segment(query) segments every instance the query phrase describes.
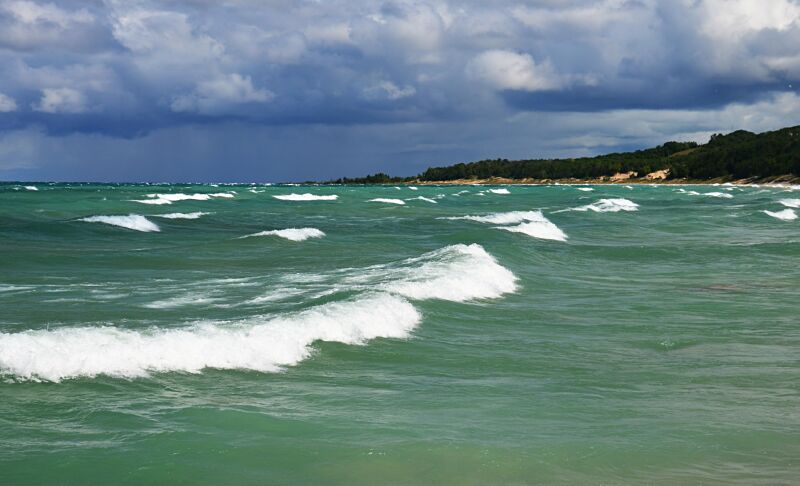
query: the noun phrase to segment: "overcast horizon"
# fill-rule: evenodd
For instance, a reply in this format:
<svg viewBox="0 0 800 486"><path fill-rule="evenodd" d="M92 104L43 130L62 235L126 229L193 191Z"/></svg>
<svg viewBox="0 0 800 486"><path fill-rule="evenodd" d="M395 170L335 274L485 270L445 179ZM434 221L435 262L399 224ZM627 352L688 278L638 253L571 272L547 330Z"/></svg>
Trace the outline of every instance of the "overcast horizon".
<svg viewBox="0 0 800 486"><path fill-rule="evenodd" d="M322 180L380 172L408 177L435 166L493 158L575 157L651 147L670 140L706 142L711 134L743 129L759 132L800 124L800 0L548 0L525 2L497 1L231 1L179 0L143 1L58 0L46 2L0 1L0 169L0 180L262 182Z"/></svg>

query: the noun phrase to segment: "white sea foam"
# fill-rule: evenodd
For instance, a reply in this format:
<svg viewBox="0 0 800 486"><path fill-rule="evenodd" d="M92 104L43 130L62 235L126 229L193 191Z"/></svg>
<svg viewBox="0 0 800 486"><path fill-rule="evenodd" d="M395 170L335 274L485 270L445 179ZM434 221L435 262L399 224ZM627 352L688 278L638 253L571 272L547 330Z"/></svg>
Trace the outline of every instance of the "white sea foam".
<svg viewBox="0 0 800 486"><path fill-rule="evenodd" d="M796 213L793 209L785 209L780 211L774 212L766 210L762 212L768 215L775 218L785 221L789 221L796 220L798 217Z"/></svg>
<svg viewBox="0 0 800 486"><path fill-rule="evenodd" d="M593 204L570 209L570 210L575 211L611 212L616 212L625 211L629 212L633 211L637 211L639 206L635 203L627 199L621 198L615 198L611 199L601 199Z"/></svg>
<svg viewBox="0 0 800 486"><path fill-rule="evenodd" d="M488 192L490 192L494 194L505 195L510 194L510 192L508 189L504 188L500 188L496 189L489 189Z"/></svg>
<svg viewBox="0 0 800 486"><path fill-rule="evenodd" d="M472 215L453 217L445 217L439 219L456 220L469 220L489 224L495 224L499 225L514 224L529 221L548 221L540 211L512 211L510 212L493 213L485 215Z"/></svg>
<svg viewBox="0 0 800 486"><path fill-rule="evenodd" d="M31 191L37 191L39 190L38 187L34 186L24 186L25 189Z"/></svg>
<svg viewBox="0 0 800 486"><path fill-rule="evenodd" d="M155 301L143 305L143 307L154 309L169 309L181 307L204 305L210 304L219 300L205 295L201 295L189 294Z"/></svg>
<svg viewBox="0 0 800 486"><path fill-rule="evenodd" d="M291 201L317 201L326 200L324 201L334 200L338 199L338 195L317 195L308 193L300 194L293 193L286 195L274 195L273 197L280 200Z"/></svg>
<svg viewBox="0 0 800 486"><path fill-rule="evenodd" d="M79 221L103 223L143 232L157 232L161 230L156 224L147 219L143 216L135 214L129 214L131 215L107 216L100 215L98 216L93 216L80 219Z"/></svg>
<svg viewBox="0 0 800 486"><path fill-rule="evenodd" d="M710 192L701 194L708 197L712 197L730 199L734 197L734 196L728 193L716 192Z"/></svg>
<svg viewBox="0 0 800 486"><path fill-rule="evenodd" d="M264 231L244 236L243 238L265 236L276 236L296 242L303 241L310 238L320 238L326 235L324 232L316 228L310 228L292 228L277 230Z"/></svg>
<svg viewBox="0 0 800 486"><path fill-rule="evenodd" d="M437 204L437 201L433 199L422 196L418 196L420 197L406 199L407 201L410 200L420 200L431 203L436 204Z"/></svg>
<svg viewBox="0 0 800 486"><path fill-rule="evenodd" d="M417 187L413 186L409 186L410 191L411 190L416 191L419 189Z"/></svg>
<svg viewBox="0 0 800 486"><path fill-rule="evenodd" d="M152 205L160 205L171 204L175 202L187 200L204 201L209 200L213 197L222 198L233 198L235 195L228 193L216 193L212 194L200 193L191 194L177 193L169 193L165 194L147 194L146 197L150 199L136 200L132 200L135 202Z"/></svg>
<svg viewBox="0 0 800 486"><path fill-rule="evenodd" d="M578 187L577 190L585 192L589 192L594 191L594 189L589 187Z"/></svg>
<svg viewBox="0 0 800 486"><path fill-rule="evenodd" d="M284 316L252 318L237 322L201 322L185 328L140 331L107 327L66 328L48 331L40 330L15 333L0 333L0 372L19 380L41 380L57 382L69 378L104 375L128 378L142 377L154 372L176 372L197 373L207 368L252 370L273 373L303 360L312 353L310 345L316 341L327 341L361 345L374 338L406 338L420 321L420 314L409 302L400 297L382 293L364 296L354 300L326 304L298 313Z"/></svg>
<svg viewBox="0 0 800 486"><path fill-rule="evenodd" d="M512 232L522 233L535 238L559 241L566 241L568 237L562 230L549 220L543 221L533 221L527 222L514 226L499 226L494 228Z"/></svg>
<svg viewBox="0 0 800 486"><path fill-rule="evenodd" d="M516 290L516 276L509 270L502 266L481 246L477 244L467 245L459 244L445 247L418 257L405 260L398 265L381 265L364 269L360 273L345 280L354 283L360 282L369 287L375 286L389 292L397 293L412 299L439 299L460 302L476 299L496 298Z"/></svg>
<svg viewBox="0 0 800 486"><path fill-rule="evenodd" d="M794 209L800 208L800 199L784 199L779 201L781 204L789 208L796 208Z"/></svg>
<svg viewBox="0 0 800 486"><path fill-rule="evenodd" d="M197 219L204 215L211 214L204 212L193 212L189 213L175 213L161 214L151 215L153 216L168 219Z"/></svg>
<svg viewBox="0 0 800 486"><path fill-rule="evenodd" d="M400 205L405 205L404 201L400 199L384 198L377 198L373 199L367 201L369 202L378 202L391 204Z"/></svg>

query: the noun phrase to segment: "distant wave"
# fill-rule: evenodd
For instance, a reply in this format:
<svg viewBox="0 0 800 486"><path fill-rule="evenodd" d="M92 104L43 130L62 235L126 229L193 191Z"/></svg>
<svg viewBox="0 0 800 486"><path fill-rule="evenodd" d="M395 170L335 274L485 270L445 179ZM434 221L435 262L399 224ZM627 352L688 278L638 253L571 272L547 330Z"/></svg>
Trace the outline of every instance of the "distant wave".
<svg viewBox="0 0 800 486"><path fill-rule="evenodd" d="M25 189L31 191L37 191L39 190L38 187L34 186L24 186Z"/></svg>
<svg viewBox="0 0 800 486"><path fill-rule="evenodd" d="M151 216L158 217L168 219L197 219L204 215L212 214L205 212L193 212L189 213L179 213L157 214Z"/></svg>
<svg viewBox="0 0 800 486"><path fill-rule="evenodd" d="M639 205L627 199L621 198L615 198L613 199L601 199L595 203L571 209L573 211L613 212L625 211L630 212L638 210Z"/></svg>
<svg viewBox="0 0 800 486"><path fill-rule="evenodd" d="M399 199L385 198L377 198L373 199L367 201L369 202L378 202L391 204L400 205L405 205L404 201Z"/></svg>
<svg viewBox="0 0 800 486"><path fill-rule="evenodd" d="M161 230L156 224L147 219L143 216L135 214L129 214L131 215L107 216L100 215L98 216L93 216L80 219L80 221L103 223L142 232L157 232Z"/></svg>
<svg viewBox="0 0 800 486"><path fill-rule="evenodd" d="M789 221L796 220L798 217L796 213L793 209L785 209L780 211L774 212L766 210L762 212L768 215L775 218L785 221Z"/></svg>
<svg viewBox="0 0 800 486"><path fill-rule="evenodd" d="M732 194L720 192L715 192L701 193L697 191L692 190L688 191L682 188L679 188L674 191L678 192L683 193L690 195L712 197L730 199L734 197Z"/></svg>
<svg viewBox="0 0 800 486"><path fill-rule="evenodd" d="M500 225L518 225L516 226L495 226L495 229L499 229L512 232L522 233L536 238L560 241L566 241L568 237L562 230L543 215L541 211L512 211L510 212L493 213L485 215L472 215L441 218L451 220L469 220L487 224Z"/></svg>
<svg viewBox="0 0 800 486"><path fill-rule="evenodd" d="M176 193L169 193L167 194L149 194L145 195L150 199L136 200L132 200L135 202L152 205L160 205L171 204L175 202L187 200L205 201L214 198L231 198L236 197L230 193L215 193L211 194L201 193L190 194Z"/></svg>
<svg viewBox="0 0 800 486"><path fill-rule="evenodd" d="M564 232L549 220L542 221L533 221L524 223L514 226L500 226L495 228L511 232L521 233L535 238L559 241L566 241L568 237Z"/></svg>
<svg viewBox="0 0 800 486"><path fill-rule="evenodd" d="M286 195L274 195L273 197L280 200L291 201L306 201L329 200L336 200L338 197L338 195L316 195L308 193L300 194L293 193Z"/></svg>
<svg viewBox="0 0 800 486"><path fill-rule="evenodd" d="M500 189L489 189L488 192L501 195L506 195L510 194L510 191L508 189L502 188L498 188Z"/></svg>
<svg viewBox="0 0 800 486"><path fill-rule="evenodd" d="M422 196L418 196L418 197L406 199L407 201L410 200L419 200L435 204L437 204L437 201L433 199Z"/></svg>
<svg viewBox="0 0 800 486"><path fill-rule="evenodd" d="M297 242L312 238L319 238L325 236L324 232L316 228L288 228L288 229L264 231L244 236L243 238L265 236L276 236Z"/></svg>
<svg viewBox="0 0 800 486"><path fill-rule="evenodd" d="M340 271L343 286L364 292L353 299L324 304L299 312L281 315L248 318L237 321L200 321L183 328L137 330L108 327L63 328L54 330L34 330L15 333L0 333L0 373L19 380L58 381L70 378L104 376L135 378L158 372L198 373L207 368L222 369L240 369L271 372L299 363L311 354L311 344L317 340L362 345L375 338L406 338L421 320L421 315L409 300L440 299L458 302L482 298L496 298L516 290L516 276L500 264L482 246L458 244L394 263ZM302 293L298 288L290 291L255 299L247 303L275 300ZM160 308L193 303L183 298L158 302Z"/></svg>
<svg viewBox="0 0 800 486"><path fill-rule="evenodd" d="M794 209L800 208L800 199L784 199L779 201L781 204L789 208L796 208Z"/></svg>
<svg viewBox="0 0 800 486"><path fill-rule="evenodd" d="M594 189L589 187L578 187L577 190L585 192L589 192L594 191Z"/></svg>

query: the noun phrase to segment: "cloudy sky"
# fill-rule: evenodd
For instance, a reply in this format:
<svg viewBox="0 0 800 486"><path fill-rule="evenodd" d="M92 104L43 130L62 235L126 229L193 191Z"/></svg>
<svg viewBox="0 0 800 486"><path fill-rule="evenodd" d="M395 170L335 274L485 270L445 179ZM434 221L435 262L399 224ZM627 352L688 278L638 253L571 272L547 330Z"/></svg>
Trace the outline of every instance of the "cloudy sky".
<svg viewBox="0 0 800 486"><path fill-rule="evenodd" d="M0 0L0 180L271 181L322 179L384 171L399 175L413 175L430 166L495 157L516 158L584 155L651 146L673 139L705 142L711 133L743 129L762 131L800 123L800 0L543 0L522 2L507 0L53 0Z"/></svg>

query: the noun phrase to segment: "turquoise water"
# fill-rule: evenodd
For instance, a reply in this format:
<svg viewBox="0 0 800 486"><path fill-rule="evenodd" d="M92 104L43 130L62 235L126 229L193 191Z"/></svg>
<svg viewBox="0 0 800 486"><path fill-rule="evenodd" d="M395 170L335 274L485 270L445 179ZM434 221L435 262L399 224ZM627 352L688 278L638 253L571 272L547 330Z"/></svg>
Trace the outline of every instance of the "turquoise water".
<svg viewBox="0 0 800 486"><path fill-rule="evenodd" d="M592 186L436 187L371 187L39 184L0 184L0 484L633 484L794 483L800 475L800 220L792 219L800 200L798 188L705 186Z"/></svg>

